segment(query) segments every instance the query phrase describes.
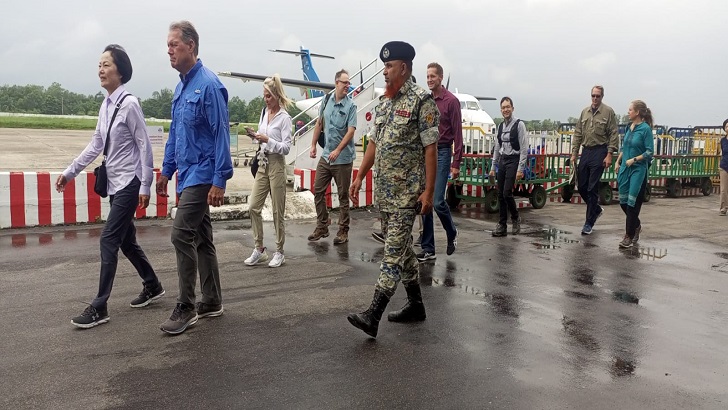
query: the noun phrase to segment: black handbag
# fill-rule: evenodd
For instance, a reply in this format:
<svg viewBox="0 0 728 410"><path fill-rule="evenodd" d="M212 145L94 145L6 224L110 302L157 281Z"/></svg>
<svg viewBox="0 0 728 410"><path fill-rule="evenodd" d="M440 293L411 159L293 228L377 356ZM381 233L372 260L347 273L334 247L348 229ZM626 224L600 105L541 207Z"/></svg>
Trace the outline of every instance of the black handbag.
<svg viewBox="0 0 728 410"><path fill-rule="evenodd" d="M260 147L259 145L258 149L254 155L252 160L250 162L250 166L251 172L254 178L255 178L256 175L259 167L258 154L260 151ZM262 121L263 118L266 111L266 106L264 106L262 110L259 122Z"/></svg>
<svg viewBox="0 0 728 410"><path fill-rule="evenodd" d="M258 154L260 151L260 146L254 155L253 158L250 163L250 167L253 177L255 177L257 173L259 167Z"/></svg>
<svg viewBox="0 0 728 410"><path fill-rule="evenodd" d="M98 194L100 197L105 198L108 196L108 179L106 167L106 159L108 150L110 135L110 131L114 121L123 101L129 94L125 94L117 101L115 110L110 121L105 142L104 147L102 164L94 169L95 180L94 187L94 192Z"/></svg>
<svg viewBox="0 0 728 410"><path fill-rule="evenodd" d="M322 119L322 128L318 138L318 145L322 147L323 148L325 148L326 138L325 138L323 113L324 113L326 105L328 101L331 96L331 93L330 93L326 95L321 111L320 115Z"/></svg>

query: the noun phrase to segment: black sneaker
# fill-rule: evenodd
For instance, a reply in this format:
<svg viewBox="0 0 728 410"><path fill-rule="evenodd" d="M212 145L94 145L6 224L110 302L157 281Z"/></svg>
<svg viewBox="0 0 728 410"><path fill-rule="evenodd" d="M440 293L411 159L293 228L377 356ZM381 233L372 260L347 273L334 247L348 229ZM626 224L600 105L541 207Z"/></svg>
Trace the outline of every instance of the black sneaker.
<svg viewBox="0 0 728 410"><path fill-rule="evenodd" d="M457 246L458 230L456 229L455 235L452 241L448 241L447 244L447 248L446 253L448 256L453 254L455 251Z"/></svg>
<svg viewBox="0 0 728 410"><path fill-rule="evenodd" d="M217 317L223 314L224 309L222 304L210 304L201 302L197 302L196 306L198 318L211 317Z"/></svg>
<svg viewBox="0 0 728 410"><path fill-rule="evenodd" d="M144 307L148 305L152 302L160 298L165 294L165 290L163 288L160 283L155 289L150 290L144 287L139 296L130 302L130 306L133 308L137 308Z"/></svg>
<svg viewBox="0 0 728 410"><path fill-rule="evenodd" d="M79 316L72 318L71 323L76 326L80 328L86 329L94 327L101 324L107 323L110 319L106 307L98 309L91 305L89 305Z"/></svg>
<svg viewBox="0 0 728 410"><path fill-rule="evenodd" d="M199 319L194 307L191 307L182 303L177 303L177 304L170 318L161 325L160 329L165 332L174 335L180 334L186 330L190 326L195 324Z"/></svg>
<svg viewBox="0 0 728 410"><path fill-rule="evenodd" d="M635 244L639 241L640 237L641 229L641 225L637 227L635 231L635 234L632 240L633 244Z"/></svg>
<svg viewBox="0 0 728 410"><path fill-rule="evenodd" d="M513 219L512 222L512 233L515 234L519 234L521 229L521 218L520 215L517 219Z"/></svg>
<svg viewBox="0 0 728 410"><path fill-rule="evenodd" d="M632 238L625 234L625 235L623 239L619 244L619 248L630 248L634 245L633 242Z"/></svg>
<svg viewBox="0 0 728 410"><path fill-rule="evenodd" d="M435 260L437 256L433 253L427 252L428 251L424 251L422 252L417 254L416 256L419 262L424 262L430 260Z"/></svg>
<svg viewBox="0 0 728 410"><path fill-rule="evenodd" d="M496 227L496 229L492 232L492 236L495 237L502 237L507 236L507 226L504 224L499 223Z"/></svg>
<svg viewBox="0 0 728 410"><path fill-rule="evenodd" d="M383 232L372 232L372 236L376 241L381 243L384 244L385 242L385 238Z"/></svg>

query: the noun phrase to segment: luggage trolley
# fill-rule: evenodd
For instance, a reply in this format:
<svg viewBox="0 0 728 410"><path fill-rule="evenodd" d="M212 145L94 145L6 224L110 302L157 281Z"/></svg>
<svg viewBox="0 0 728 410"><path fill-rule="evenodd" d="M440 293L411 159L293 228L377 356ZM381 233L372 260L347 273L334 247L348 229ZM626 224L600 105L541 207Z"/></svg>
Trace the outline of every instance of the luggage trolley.
<svg viewBox="0 0 728 410"><path fill-rule="evenodd" d="M239 165L240 152L239 147L238 128L239 122L234 122L230 124L229 134L230 136L230 149L231 157L233 162L233 166L236 167Z"/></svg>
<svg viewBox="0 0 728 410"><path fill-rule="evenodd" d="M230 124L230 152L234 167L238 167L240 164L240 159L243 158L243 166L247 166L251 163L254 156L256 154L257 148L253 148L241 149L239 141L239 122L235 122Z"/></svg>

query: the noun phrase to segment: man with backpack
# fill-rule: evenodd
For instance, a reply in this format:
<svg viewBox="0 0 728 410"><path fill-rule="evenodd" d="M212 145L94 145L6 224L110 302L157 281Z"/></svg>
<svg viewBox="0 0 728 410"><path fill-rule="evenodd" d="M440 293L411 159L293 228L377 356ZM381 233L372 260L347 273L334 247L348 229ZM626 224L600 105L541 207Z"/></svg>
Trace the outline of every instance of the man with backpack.
<svg viewBox="0 0 728 410"><path fill-rule="evenodd" d="M497 166L497 182L500 218L498 224L492 234L495 237L507 236L507 221L509 211L511 217L513 234L519 233L521 220L513 195L513 191L516 181L523 178L527 157L528 145L526 128L524 122L513 116L514 105L511 98L506 96L501 99L501 111L504 121L498 126L496 143L493 153L491 168L489 175L492 177L496 176L496 164Z"/></svg>
<svg viewBox="0 0 728 410"><path fill-rule="evenodd" d="M321 157L317 166L314 184L314 194L317 217L317 226L312 234L308 236L308 241L315 241L329 236L329 228L330 220L325 198L326 191L333 177L338 189L339 205L339 229L333 244L342 244L347 242L350 221L349 212L349 190L355 154L355 145L353 140L357 119L357 108L352 99L347 94L350 84L348 72L342 69L335 76L335 92L325 96L315 127L311 144L310 157L315 158L317 154L317 145L320 135L324 133Z"/></svg>

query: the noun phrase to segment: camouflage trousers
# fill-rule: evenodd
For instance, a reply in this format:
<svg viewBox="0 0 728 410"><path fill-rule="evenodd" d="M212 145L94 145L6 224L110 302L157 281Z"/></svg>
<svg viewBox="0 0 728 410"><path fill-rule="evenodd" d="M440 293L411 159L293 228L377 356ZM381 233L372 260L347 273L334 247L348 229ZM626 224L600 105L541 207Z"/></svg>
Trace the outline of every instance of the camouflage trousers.
<svg viewBox="0 0 728 410"><path fill-rule="evenodd" d="M399 210L395 212L388 212L380 211L382 228L385 237L384 256L380 266L380 275L377 282L376 287L391 298L394 294L399 282L407 283L419 281L419 263L413 248L412 237L413 226L416 215L414 210Z"/></svg>

